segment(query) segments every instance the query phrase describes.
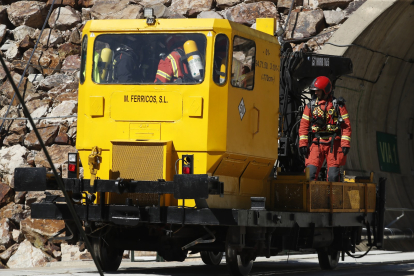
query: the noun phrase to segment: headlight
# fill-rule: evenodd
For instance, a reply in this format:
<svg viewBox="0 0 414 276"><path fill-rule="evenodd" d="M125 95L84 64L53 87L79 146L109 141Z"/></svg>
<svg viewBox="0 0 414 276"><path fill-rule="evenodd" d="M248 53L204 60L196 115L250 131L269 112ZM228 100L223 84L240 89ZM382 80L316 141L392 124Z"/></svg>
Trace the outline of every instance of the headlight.
<svg viewBox="0 0 414 276"><path fill-rule="evenodd" d="M144 11L144 18L146 18L146 23L149 25L153 25L155 24L155 20L154 9L152 8L145 8Z"/></svg>
<svg viewBox="0 0 414 276"><path fill-rule="evenodd" d="M69 153L68 156L68 161L72 163L76 163L77 161L77 153Z"/></svg>
<svg viewBox="0 0 414 276"><path fill-rule="evenodd" d="M153 18L154 16L154 9L152 8L145 8L144 11L144 18Z"/></svg>

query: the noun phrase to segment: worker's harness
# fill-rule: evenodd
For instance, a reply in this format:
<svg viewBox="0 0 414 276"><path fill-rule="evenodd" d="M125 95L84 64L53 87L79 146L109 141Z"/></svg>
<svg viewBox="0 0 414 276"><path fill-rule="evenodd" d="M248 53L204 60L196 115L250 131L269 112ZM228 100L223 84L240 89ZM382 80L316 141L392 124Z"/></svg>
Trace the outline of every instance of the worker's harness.
<svg viewBox="0 0 414 276"><path fill-rule="evenodd" d="M184 68L183 64L188 62L187 61L188 55L186 55L183 49L179 48L175 48L168 56L165 55L161 58L164 60L167 58L169 58L174 69L174 66L179 66L182 73L183 73L183 77L181 79L177 76L172 76L174 79L174 83L181 83L190 81L192 78L190 74L184 70ZM172 55L173 52L175 52L180 56L178 64L174 57ZM189 69L188 65L187 67L187 71ZM192 54L194 53L189 53Z"/></svg>
<svg viewBox="0 0 414 276"><path fill-rule="evenodd" d="M119 77L119 69L118 71L119 62L122 58L125 54L124 58L128 58L133 60L133 66L134 73L133 73L135 76L138 67L139 59L138 57L130 47L123 46L117 48L113 57L113 73L112 77L114 81L114 82L119 83L118 79Z"/></svg>
<svg viewBox="0 0 414 276"><path fill-rule="evenodd" d="M332 153L334 144L336 137L341 137L341 125L344 121L340 113L339 106L344 106L345 101L341 96L337 99L333 96L332 102L334 110L338 117L336 124L336 129L332 132L327 131L315 132L311 129L315 125L326 126L326 118L328 102L325 103L325 109L323 113L323 118L318 115L315 119L313 115L315 107L318 107L316 98L312 99L308 104L308 108L310 109L310 115L309 138L308 140L309 148L315 137L317 139L316 143L317 143L319 147L320 139L327 139L331 138L330 148L330 152ZM336 114L331 114L332 117Z"/></svg>

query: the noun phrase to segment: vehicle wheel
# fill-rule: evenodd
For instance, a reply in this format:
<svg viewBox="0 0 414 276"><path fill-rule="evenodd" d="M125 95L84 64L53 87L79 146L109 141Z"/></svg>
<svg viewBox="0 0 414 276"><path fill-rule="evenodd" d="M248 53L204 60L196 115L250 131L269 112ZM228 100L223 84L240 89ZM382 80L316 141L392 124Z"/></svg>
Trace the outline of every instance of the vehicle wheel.
<svg viewBox="0 0 414 276"><path fill-rule="evenodd" d="M321 269L326 270L332 270L336 268L339 261L340 253L338 250L330 249L326 249L322 250L318 250L318 258Z"/></svg>
<svg viewBox="0 0 414 276"><path fill-rule="evenodd" d="M226 246L226 260L227 266L231 274L231 275L238 276L247 276L251 270L253 265L253 260L249 259L247 254L238 254L236 249L230 246Z"/></svg>
<svg viewBox="0 0 414 276"><path fill-rule="evenodd" d="M221 261L223 256L223 252L217 252L205 251L201 251L200 254L203 262L207 265L219 265Z"/></svg>
<svg viewBox="0 0 414 276"><path fill-rule="evenodd" d="M123 250L109 246L102 238L92 238L91 241L93 250L100 264L103 271L105 272L116 271L120 265L122 260Z"/></svg>

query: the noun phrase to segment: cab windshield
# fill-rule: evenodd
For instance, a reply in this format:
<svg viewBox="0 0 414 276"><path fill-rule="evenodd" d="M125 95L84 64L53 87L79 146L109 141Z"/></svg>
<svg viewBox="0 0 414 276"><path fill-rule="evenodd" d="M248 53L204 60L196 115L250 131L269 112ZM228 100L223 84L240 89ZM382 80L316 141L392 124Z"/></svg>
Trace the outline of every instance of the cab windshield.
<svg viewBox="0 0 414 276"><path fill-rule="evenodd" d="M102 84L198 84L204 81L206 39L205 35L201 34L106 34L97 36L94 43L93 64L92 78L95 83Z"/></svg>

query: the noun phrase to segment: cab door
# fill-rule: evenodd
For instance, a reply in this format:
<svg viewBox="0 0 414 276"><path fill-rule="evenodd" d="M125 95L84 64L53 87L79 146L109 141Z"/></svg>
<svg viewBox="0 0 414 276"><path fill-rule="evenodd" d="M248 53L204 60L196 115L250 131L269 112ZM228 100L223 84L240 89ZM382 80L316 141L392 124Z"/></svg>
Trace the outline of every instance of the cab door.
<svg viewBox="0 0 414 276"><path fill-rule="evenodd" d="M240 194L247 195L261 195L265 192L263 183L270 173L277 156L277 149L278 145L277 138L278 127L279 85L279 58L278 45L246 33L235 31L232 36L231 71L228 99L228 122L227 151L238 155L247 157L249 161L240 178Z"/></svg>

